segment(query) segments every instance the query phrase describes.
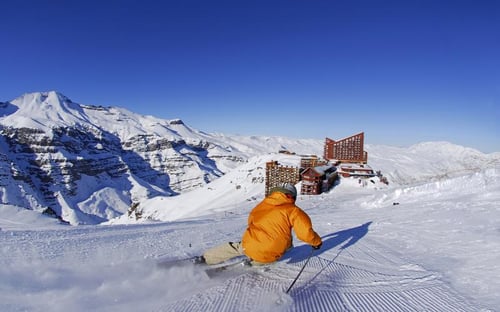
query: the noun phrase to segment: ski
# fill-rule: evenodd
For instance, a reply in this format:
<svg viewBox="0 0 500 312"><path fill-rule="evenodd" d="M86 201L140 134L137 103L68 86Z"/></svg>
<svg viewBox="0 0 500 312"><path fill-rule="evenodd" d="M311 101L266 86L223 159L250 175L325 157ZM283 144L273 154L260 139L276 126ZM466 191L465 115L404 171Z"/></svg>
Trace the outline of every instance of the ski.
<svg viewBox="0 0 500 312"><path fill-rule="evenodd" d="M195 259L198 257L195 256L191 257L177 259L175 258L159 259L156 263L156 265L161 268L169 268L183 266L191 265L195 264Z"/></svg>
<svg viewBox="0 0 500 312"><path fill-rule="evenodd" d="M250 268L252 267L249 260L247 259L242 259L244 260L239 260L236 262L228 263L224 263L219 265L215 265L209 266L205 269L206 274L211 278L216 276L224 272L232 271L239 268Z"/></svg>
<svg viewBox="0 0 500 312"><path fill-rule="evenodd" d="M198 268L204 270L209 278L213 278L217 276L230 275L243 273L249 269L253 268L250 261L247 257L239 257L219 264L209 265L205 263L198 263L196 259L200 257L193 256L193 257L184 258L178 259L160 259L156 264L159 268L166 269L185 267L191 267Z"/></svg>

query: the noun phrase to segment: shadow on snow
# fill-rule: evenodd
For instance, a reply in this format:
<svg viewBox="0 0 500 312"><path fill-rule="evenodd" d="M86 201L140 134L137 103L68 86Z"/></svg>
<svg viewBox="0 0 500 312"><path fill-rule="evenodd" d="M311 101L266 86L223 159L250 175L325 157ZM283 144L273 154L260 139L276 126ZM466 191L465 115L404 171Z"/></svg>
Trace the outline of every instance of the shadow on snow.
<svg viewBox="0 0 500 312"><path fill-rule="evenodd" d="M345 249L353 245L368 233L368 229L372 222L370 221L359 226L329 234L322 237L323 243L321 248L313 253L317 256L340 245L340 252ZM311 252L311 246L306 244L291 249L282 257L282 261L288 259L288 263L297 263L306 260L309 256Z"/></svg>

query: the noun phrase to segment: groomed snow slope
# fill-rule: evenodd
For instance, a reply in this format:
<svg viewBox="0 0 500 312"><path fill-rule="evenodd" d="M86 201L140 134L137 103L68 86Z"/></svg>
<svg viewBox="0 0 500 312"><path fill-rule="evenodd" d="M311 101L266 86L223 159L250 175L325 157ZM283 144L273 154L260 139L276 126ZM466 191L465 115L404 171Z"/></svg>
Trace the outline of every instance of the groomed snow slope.
<svg viewBox="0 0 500 312"><path fill-rule="evenodd" d="M2 250L0 260L0 311L109 311L113 310L128 311L495 311L500 305L498 297L500 267L498 263L500 244L498 229L500 217L500 169L492 167L460 176L407 186L387 187L377 183L362 187L356 180L344 179L333 191L317 196L300 196L297 203L311 215L315 228L325 241L322 249L314 253L304 272L288 295L283 294L304 263L311 249L295 239L295 248L268 270L252 269L241 274L231 273L210 279L200 268L189 267L166 269L154 265L159 259L184 257L199 254L215 244L238 239L245 228L247 214L256 202L247 201L182 220L132 225L64 227L44 223L38 230L1 220L0 245Z"/></svg>

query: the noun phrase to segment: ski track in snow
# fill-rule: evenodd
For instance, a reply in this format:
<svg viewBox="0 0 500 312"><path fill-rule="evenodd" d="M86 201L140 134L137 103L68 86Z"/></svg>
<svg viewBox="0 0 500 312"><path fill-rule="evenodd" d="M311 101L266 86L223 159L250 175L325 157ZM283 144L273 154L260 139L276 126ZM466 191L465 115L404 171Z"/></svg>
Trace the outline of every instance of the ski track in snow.
<svg viewBox="0 0 500 312"><path fill-rule="evenodd" d="M403 255L367 235L369 223L349 228L324 236L322 249L314 252L313 256L289 294L285 293L310 253L310 246L299 244L268 269L258 268L231 271L211 279L199 267L190 266L173 269L163 269L154 265L161 258L181 258L198 254L211 244L231 240L228 233L239 233L243 231L246 212L231 215L232 222L217 218L193 221L131 226L95 226L64 230L5 232L0 236L2 252L9 257L0 258L0 287L6 296L0 295L0 311L66 311L70 309L77 311L93 310L150 311L476 311L481 310L443 282L440 276L404 259ZM211 236L201 236L197 242L192 241L194 228ZM57 307L45 305L47 295L60 303ZM30 294L28 302L23 299L23 289ZM96 271L101 272L97 280L94 275ZM12 290L9 281L19 290Z"/></svg>
<svg viewBox="0 0 500 312"><path fill-rule="evenodd" d="M268 270L260 268L243 269L241 273L226 279L223 284L203 290L192 296L161 307L157 311L479 311L475 306L440 280L439 275L407 262L396 256L395 252L387 252L387 246L380 245L370 239L364 238L362 242L358 242L347 249L337 248L328 250L312 257L301 276L288 295L284 293L306 260L293 263L280 262L271 266ZM295 252L290 259L308 257Z"/></svg>
<svg viewBox="0 0 500 312"><path fill-rule="evenodd" d="M201 254L206 249L222 242L238 240L245 229L248 213L253 205L180 221L129 225L64 227L51 225L33 230L4 221L0 233L0 311L73 311L340 311L489 311L481 305L496 306L497 299L489 293L474 292L465 288L496 287L497 283L490 272L495 272L498 228L497 207L489 203L498 199L498 182L486 184L484 193L475 188L466 193L470 180L458 179L445 190L442 185L438 196L431 196L432 192L420 192L420 187L411 189L406 193L398 190L378 192L354 189L345 182L332 192L318 196L301 198L298 204L308 212L317 231L323 238L323 247L315 253L289 294L284 294L310 254L311 248L294 238L295 247L269 268L253 268L246 270L231 270L211 279L200 267L193 266L165 269L155 264L164 259L179 259ZM468 252L482 262L467 262L459 256ZM461 274L454 266L470 271L475 270L472 275ZM465 219L471 224L465 229L460 226ZM458 194L472 199L456 200ZM401 205L394 207L392 201L401 201ZM466 229L469 239L465 240L463 234ZM489 200L481 200L485 193ZM476 281L469 276L480 276Z"/></svg>

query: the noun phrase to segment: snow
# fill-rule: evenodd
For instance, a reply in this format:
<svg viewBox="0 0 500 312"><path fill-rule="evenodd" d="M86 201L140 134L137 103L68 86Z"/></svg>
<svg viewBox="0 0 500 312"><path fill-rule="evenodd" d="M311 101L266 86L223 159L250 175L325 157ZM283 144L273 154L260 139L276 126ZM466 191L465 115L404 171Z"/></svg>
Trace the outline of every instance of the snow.
<svg viewBox="0 0 500 312"><path fill-rule="evenodd" d="M188 266L166 269L155 265L161 259L177 259L197 255L216 244L239 239L245 228L248 213L263 196L263 175L266 161L276 160L284 164L295 164L299 156L267 153L262 140L256 140L263 152L204 187L175 197L156 197L140 205L142 212L160 221L137 221L124 215L102 225L68 226L35 212L7 205L0 206L0 311L335 311L497 311L499 306L500 243L500 153L483 154L471 149L442 142L428 142L407 148L384 146L365 146L369 156L368 163L375 170L380 170L389 180L389 186L375 181L360 184L358 180L345 178L331 191L315 196L299 196L297 203L310 215L316 230L323 238L323 247L314 254L289 294L284 294L311 252L310 247L295 239L295 247L267 270L253 268L209 278L200 267ZM99 196L120 197L111 189L104 189ZM315 149L304 141L296 143L305 151ZM245 138L247 145L253 138Z"/></svg>
<svg viewBox="0 0 500 312"><path fill-rule="evenodd" d="M35 128L45 130L55 126L66 125L74 125L80 123L86 123L89 119L78 104L72 102L67 98L61 94L54 91L43 93L28 93L10 102L17 108L23 111L15 114L10 114L3 118L3 122L15 124L18 127Z"/></svg>

